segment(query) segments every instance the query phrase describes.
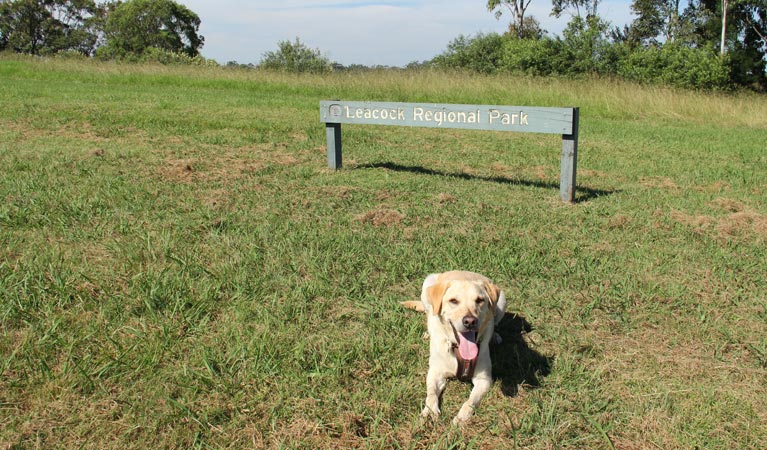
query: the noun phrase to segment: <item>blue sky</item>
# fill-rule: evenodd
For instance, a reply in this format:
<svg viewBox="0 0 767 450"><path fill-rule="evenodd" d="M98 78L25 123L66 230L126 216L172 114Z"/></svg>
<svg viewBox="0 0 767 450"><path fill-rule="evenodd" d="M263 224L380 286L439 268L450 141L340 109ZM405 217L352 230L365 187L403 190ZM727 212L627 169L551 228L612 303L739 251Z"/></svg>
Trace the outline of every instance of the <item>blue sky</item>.
<svg viewBox="0 0 767 450"><path fill-rule="evenodd" d="M499 21L486 8L486 0L391 0L354 2L342 0L288 0L279 2L269 1L221 0L217 1L179 0L200 16L202 23L200 32L205 38L202 55L222 63L234 60L241 63L258 63L265 52L275 50L278 41L300 39L310 47L319 49L332 60L345 64L384 65L403 66L410 62L430 59L444 50L449 42L460 34L471 35L481 32L502 32L507 28L510 18L504 15ZM564 16L559 19L550 17L551 0L533 0L526 13L537 18L544 28L552 34L560 34L569 18ZM599 14L613 24L621 26L630 21L630 0L604 0L599 6Z"/></svg>

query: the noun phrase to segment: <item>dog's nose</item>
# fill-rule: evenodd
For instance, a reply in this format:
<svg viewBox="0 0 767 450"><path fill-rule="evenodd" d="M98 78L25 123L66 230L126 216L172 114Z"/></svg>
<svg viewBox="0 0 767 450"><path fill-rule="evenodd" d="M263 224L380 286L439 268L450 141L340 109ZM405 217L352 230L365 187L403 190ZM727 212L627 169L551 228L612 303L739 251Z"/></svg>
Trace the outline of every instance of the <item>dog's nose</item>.
<svg viewBox="0 0 767 450"><path fill-rule="evenodd" d="M462 322L465 328L470 330L475 328L477 324L477 318L472 316L464 316L462 320Z"/></svg>

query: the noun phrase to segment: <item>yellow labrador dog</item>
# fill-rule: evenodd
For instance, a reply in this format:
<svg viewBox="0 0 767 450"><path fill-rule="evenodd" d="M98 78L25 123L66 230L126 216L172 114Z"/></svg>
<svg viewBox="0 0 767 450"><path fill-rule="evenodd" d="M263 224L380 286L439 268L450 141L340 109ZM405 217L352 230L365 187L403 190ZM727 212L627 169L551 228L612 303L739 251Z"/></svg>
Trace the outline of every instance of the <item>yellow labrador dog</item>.
<svg viewBox="0 0 767 450"><path fill-rule="evenodd" d="M504 315L506 299L503 292L489 279L479 274L463 271L451 271L446 273L428 275L423 283L420 302L416 301L401 302L404 307L427 312L427 327L430 338L430 354L427 378L427 394L422 416L438 417L440 413L440 401L448 378L457 378L463 381L471 380L473 387L469 397L453 420L454 425L466 422L471 416L492 383L492 372L489 345L491 340L500 341L500 337L494 333L494 328Z"/></svg>

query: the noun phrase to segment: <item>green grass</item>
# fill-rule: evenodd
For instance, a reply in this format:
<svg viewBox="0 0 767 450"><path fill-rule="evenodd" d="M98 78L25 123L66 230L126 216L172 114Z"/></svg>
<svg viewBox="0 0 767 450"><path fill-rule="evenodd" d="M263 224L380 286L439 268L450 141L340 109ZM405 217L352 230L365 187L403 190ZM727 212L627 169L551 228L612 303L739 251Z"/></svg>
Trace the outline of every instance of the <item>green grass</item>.
<svg viewBox="0 0 767 450"><path fill-rule="evenodd" d="M575 81L402 72L316 76L27 59L5 56L0 63L0 447L21 448L619 448L767 448L767 284L764 267L767 260L767 98L750 94L710 95L600 80ZM425 274L456 268L483 272L507 291L511 313L500 329L506 341L494 350L496 381L468 428L449 426L471 386L452 381L444 398L444 419L419 425L428 355L422 316L399 308L398 301L417 298ZM394 127L344 126L344 169L334 174L326 168L324 127L319 121L319 99L331 99L581 107L578 202L569 206L558 201L559 140L557 136Z"/></svg>

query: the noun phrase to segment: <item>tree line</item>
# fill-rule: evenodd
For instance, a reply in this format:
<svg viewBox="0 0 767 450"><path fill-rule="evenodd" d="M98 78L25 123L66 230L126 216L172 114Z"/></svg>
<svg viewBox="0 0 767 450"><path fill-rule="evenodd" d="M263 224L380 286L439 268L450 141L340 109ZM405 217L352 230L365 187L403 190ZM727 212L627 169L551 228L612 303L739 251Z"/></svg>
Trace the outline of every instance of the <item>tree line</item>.
<svg viewBox="0 0 767 450"><path fill-rule="evenodd" d="M472 37L460 36L449 44L447 50L433 59L430 63L442 67L457 67L487 73L503 71L542 75L564 75L595 74L620 77L643 82L654 82L690 88L723 89L742 87L765 91L767 87L767 0L632 0L631 9L636 19L621 28L612 26L599 15L600 0L551 0L551 16L570 18L561 36L549 36L536 19L526 13L533 0L487 0L487 9L498 17L511 16L507 32L503 34L479 34Z"/></svg>
<svg viewBox="0 0 767 450"><path fill-rule="evenodd" d="M161 56L197 58L205 39L199 33L200 19L195 13L184 6L171 0L137 0L97 2L93 0L22 0L0 1L0 49L35 55L53 55L67 52L103 58L137 60L152 55L156 58Z"/></svg>
<svg viewBox="0 0 767 450"><path fill-rule="evenodd" d="M410 63L408 69L431 67L468 70L483 73L522 73L532 75L576 76L593 74L619 77L642 82L659 83L688 88L717 89L747 88L767 92L767 0L632 0L631 8L636 18L621 28L612 26L599 15L600 0L534 0L551 2L551 16L570 17L561 36L551 36L528 11L533 0L483 0L487 9L498 18L509 17L507 32L459 36L449 43L446 50L428 61ZM199 34L200 18L191 10L172 0L136 0L99 2L92 0L0 0L0 49L38 55L71 53L100 58L125 60L215 64L199 55L205 39ZM228 66L322 73L337 70L365 70L359 65L345 67L330 60L317 49L311 49L296 37L296 41L279 41L277 50L265 53L258 65L229 62Z"/></svg>

